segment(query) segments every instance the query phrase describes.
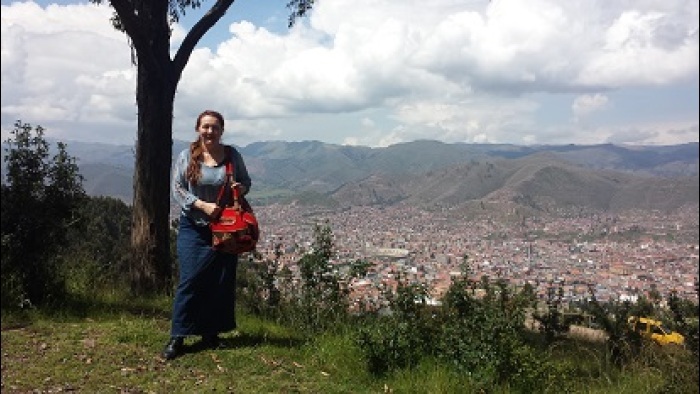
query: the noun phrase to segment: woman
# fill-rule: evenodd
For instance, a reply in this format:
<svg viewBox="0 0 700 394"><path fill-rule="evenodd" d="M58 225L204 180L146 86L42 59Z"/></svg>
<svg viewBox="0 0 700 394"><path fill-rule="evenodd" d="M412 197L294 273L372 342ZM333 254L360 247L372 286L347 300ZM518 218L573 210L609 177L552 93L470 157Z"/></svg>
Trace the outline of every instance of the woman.
<svg viewBox="0 0 700 394"><path fill-rule="evenodd" d="M195 129L199 137L179 154L173 168L171 184L173 197L181 208L177 241L177 249L179 264L179 281L174 299L170 339L162 353L163 358L170 360L182 354L185 336L196 335L201 336L203 346L212 348L219 346L219 334L236 329L235 312L235 291L237 255L214 251L211 246L212 235L208 225L211 219L220 213L221 209L215 202L220 189L225 181L225 171L228 151L234 167L234 177L241 193L245 195L250 189L251 181L240 153L235 148L220 143L224 128L224 117L218 112L207 110L198 115Z"/></svg>

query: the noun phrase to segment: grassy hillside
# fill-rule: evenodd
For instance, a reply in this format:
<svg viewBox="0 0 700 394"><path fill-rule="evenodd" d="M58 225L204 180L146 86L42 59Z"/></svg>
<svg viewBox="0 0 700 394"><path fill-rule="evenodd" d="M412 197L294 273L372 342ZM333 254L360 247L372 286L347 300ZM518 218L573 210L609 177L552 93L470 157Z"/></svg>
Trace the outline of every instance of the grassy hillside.
<svg viewBox="0 0 700 394"><path fill-rule="evenodd" d="M261 393L284 392L352 392L359 388L366 392L378 392L379 388L363 380L353 372L357 366L350 364L351 360L335 360L334 355L317 352L311 347L301 345L294 336L282 328L240 316L240 331L223 337L223 349L213 350L198 349L195 342L189 341L188 354L169 363L164 362L158 355L167 339L168 318L116 313L92 318L43 318L31 324L9 328L3 327L2 393L55 392L68 391L86 393L118 392L125 393L178 393L211 392ZM344 344L335 342L336 349Z"/></svg>
<svg viewBox="0 0 700 394"><path fill-rule="evenodd" d="M32 310L2 316L2 393L52 392L190 393L196 392L253 393L499 393L522 392L505 383L487 388L474 383L468 373L457 373L446 364L430 357L411 368L404 368L382 376L370 374L355 340L354 328L347 328L305 339L287 327L241 312L238 317L239 330L224 335L222 349L199 349L196 338L187 340L187 354L167 363L158 356L168 336L170 305L169 297L150 300L137 300L112 296L96 296L76 302L61 310L44 311ZM544 392L558 393L565 387L571 393L629 393L686 392L689 382L692 387L696 364L689 363L681 357L654 349L622 369L614 368L605 361L605 346L600 342L570 338L558 341L555 345L540 348L541 354L558 366L561 373L555 380L546 383ZM539 343L538 335L533 332L532 343ZM682 391L667 391L674 387Z"/></svg>

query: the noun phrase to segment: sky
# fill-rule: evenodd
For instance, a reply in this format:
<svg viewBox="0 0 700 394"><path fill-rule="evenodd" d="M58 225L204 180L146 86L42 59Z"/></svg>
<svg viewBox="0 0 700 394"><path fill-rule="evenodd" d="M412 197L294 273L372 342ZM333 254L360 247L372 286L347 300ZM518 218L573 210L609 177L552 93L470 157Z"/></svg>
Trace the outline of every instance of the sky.
<svg viewBox="0 0 700 394"><path fill-rule="evenodd" d="M241 146L260 141L320 141L333 144L379 147L425 139L456 143L487 143L529 145L591 144L668 145L698 142L699 106L699 22L698 0L318 0L311 13L288 29L286 0L236 0L225 16L201 39L182 75L174 101L173 136L176 140L194 141L196 116L205 109L219 110L226 119L223 141ZM5 142L16 121L44 127L46 137L62 140L132 145L136 142L137 110L135 99L136 68L132 64L128 37L112 28L110 6L73 1L2 1L1 17L2 65L1 135ZM202 9L190 10L173 31L170 50L174 54L189 29L215 1L202 0Z"/></svg>

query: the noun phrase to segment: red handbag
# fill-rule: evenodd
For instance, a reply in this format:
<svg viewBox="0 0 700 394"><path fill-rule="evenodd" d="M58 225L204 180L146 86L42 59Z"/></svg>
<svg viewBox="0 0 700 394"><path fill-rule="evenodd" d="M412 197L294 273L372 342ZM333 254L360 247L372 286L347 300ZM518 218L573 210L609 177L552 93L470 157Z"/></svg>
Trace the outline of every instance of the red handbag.
<svg viewBox="0 0 700 394"><path fill-rule="evenodd" d="M245 198L241 195L238 186L234 186L233 166L229 151L227 149L226 182L222 186L217 197L217 203L222 209L219 217L211 221L210 226L212 233L212 247L218 251L234 254L238 254L255 250L257 242L259 238L259 228L257 220L250 205ZM221 202L224 196L227 191L232 194L232 199L228 199L231 203L225 206L221 206Z"/></svg>

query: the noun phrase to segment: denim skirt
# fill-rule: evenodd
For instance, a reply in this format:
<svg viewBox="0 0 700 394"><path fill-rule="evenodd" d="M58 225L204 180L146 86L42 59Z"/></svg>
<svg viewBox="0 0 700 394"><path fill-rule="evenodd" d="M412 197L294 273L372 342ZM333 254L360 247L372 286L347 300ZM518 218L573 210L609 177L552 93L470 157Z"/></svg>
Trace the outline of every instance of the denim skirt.
<svg viewBox="0 0 700 394"><path fill-rule="evenodd" d="M187 216L181 215L177 239L177 250L179 265L179 279L174 298L171 326L171 336L210 335L230 331L236 328L235 311L235 295L236 273L238 259L236 255L218 252L211 248L211 230L206 226L196 226Z"/></svg>

